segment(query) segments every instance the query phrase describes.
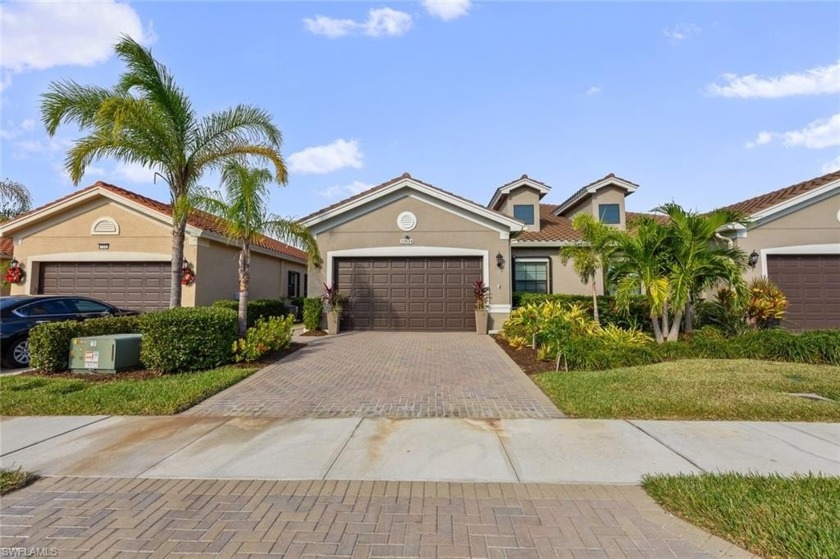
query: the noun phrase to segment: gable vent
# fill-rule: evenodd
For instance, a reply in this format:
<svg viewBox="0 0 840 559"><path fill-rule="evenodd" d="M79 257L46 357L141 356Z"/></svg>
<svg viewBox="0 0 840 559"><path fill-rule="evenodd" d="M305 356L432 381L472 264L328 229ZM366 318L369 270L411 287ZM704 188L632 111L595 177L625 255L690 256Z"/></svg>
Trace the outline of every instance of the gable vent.
<svg viewBox="0 0 840 559"><path fill-rule="evenodd" d="M91 234L96 235L119 235L119 227L116 221L111 218L102 218L95 221L91 229Z"/></svg>
<svg viewBox="0 0 840 559"><path fill-rule="evenodd" d="M397 222L399 228L404 231L410 231L414 229L417 224L417 220L415 215L411 212L403 212L398 215Z"/></svg>

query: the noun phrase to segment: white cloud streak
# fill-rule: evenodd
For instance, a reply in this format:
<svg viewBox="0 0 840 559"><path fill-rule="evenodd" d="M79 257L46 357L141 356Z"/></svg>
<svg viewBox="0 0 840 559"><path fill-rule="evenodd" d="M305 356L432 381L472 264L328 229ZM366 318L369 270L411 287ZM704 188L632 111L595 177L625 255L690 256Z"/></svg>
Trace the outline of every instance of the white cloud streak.
<svg viewBox="0 0 840 559"><path fill-rule="evenodd" d="M299 174L325 174L349 167L359 169L363 167L363 155L358 140L352 140L348 141L341 138L327 145L309 147L288 156L289 172Z"/></svg>
<svg viewBox="0 0 840 559"><path fill-rule="evenodd" d="M603 91L601 86L592 86L587 90L586 95L590 96L594 96L599 94Z"/></svg>
<svg viewBox="0 0 840 559"><path fill-rule="evenodd" d="M706 87L706 94L713 96L744 98L778 98L802 95L819 95L840 93L840 61L834 64L810 69L797 73L790 73L775 77L761 77L754 74L742 76L730 73L723 75L724 84L713 83Z"/></svg>
<svg viewBox="0 0 840 559"><path fill-rule="evenodd" d="M305 29L313 34L325 36L331 38L337 38L352 35L362 35L372 37L396 37L407 33L413 26L412 16L407 13L389 8L377 8L369 10L367 19L363 21L358 21L351 19L339 19L321 15L303 19Z"/></svg>
<svg viewBox="0 0 840 559"><path fill-rule="evenodd" d="M802 147L810 149L820 149L831 147L840 146L840 112L826 119L815 120L801 129L779 133L763 131L758 134L755 140L747 143L746 147L751 149L760 145L765 145L779 140L784 147Z"/></svg>
<svg viewBox="0 0 840 559"><path fill-rule="evenodd" d="M840 156L837 156L834 160L827 162L822 165L822 173L826 174L838 171L840 171Z"/></svg>
<svg viewBox="0 0 840 559"><path fill-rule="evenodd" d="M471 0L423 0L422 5L430 15L444 21L450 21L467 15L472 7Z"/></svg>
<svg viewBox="0 0 840 559"><path fill-rule="evenodd" d="M345 185L335 185L318 192L319 195L328 199L336 199L343 198L355 195L365 191L373 187L373 185L361 182L362 181L353 181L352 183Z"/></svg>
<svg viewBox="0 0 840 559"><path fill-rule="evenodd" d="M701 28L695 24L691 23L679 23L671 27L662 31L663 35L673 43L678 43L701 33Z"/></svg>

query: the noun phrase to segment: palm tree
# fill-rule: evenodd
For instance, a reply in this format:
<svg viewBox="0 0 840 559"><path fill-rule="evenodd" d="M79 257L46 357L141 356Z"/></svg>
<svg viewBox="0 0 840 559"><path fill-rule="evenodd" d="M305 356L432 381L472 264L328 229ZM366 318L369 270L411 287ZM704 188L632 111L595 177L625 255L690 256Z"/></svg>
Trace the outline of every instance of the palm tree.
<svg viewBox="0 0 840 559"><path fill-rule="evenodd" d="M27 188L22 184L13 180L5 179L0 182L0 222L7 221L17 216L30 210L32 205L32 199L31 194Z"/></svg>
<svg viewBox="0 0 840 559"><path fill-rule="evenodd" d="M169 70L153 58L152 52L125 35L114 48L126 67L116 86L110 89L81 85L71 81L53 82L42 97L41 116L48 133L53 136L61 124L74 124L88 134L77 140L66 154L65 166L74 184L79 183L89 165L97 159L110 157L126 163L142 164L168 183L173 211L170 308L180 306L183 251L190 192L207 170L222 168L231 159L241 160L250 154L274 164L274 176L278 183L285 184L287 179L286 167L280 154L282 135L267 112L245 104L201 117L195 114L191 101L177 84Z"/></svg>
<svg viewBox="0 0 840 559"><path fill-rule="evenodd" d="M571 260L573 264L573 269L583 283L591 286L593 301L593 316L596 323L600 324L597 297L597 289L596 276L598 271L605 268L613 229L595 220L591 215L579 214L573 220L573 227L582 235L582 242L560 247L559 256L561 262L564 266Z"/></svg>
<svg viewBox="0 0 840 559"><path fill-rule="evenodd" d="M271 172L263 168L252 169L235 161L231 161L223 168L222 175L223 193L198 188L191 201L193 206L204 210L220 219L227 237L240 246L238 273L239 289L239 334L244 337L247 327L247 310L251 247L262 235L268 235L282 241L303 246L316 266L320 263L319 251L315 238L307 228L297 222L275 216L267 211L269 192L267 186L273 179Z"/></svg>

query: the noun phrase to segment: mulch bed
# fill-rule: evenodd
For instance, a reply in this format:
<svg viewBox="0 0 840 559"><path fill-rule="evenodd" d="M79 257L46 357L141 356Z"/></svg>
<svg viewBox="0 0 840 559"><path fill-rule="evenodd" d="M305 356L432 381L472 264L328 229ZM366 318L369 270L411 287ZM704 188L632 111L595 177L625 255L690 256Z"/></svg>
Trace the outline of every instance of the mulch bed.
<svg viewBox="0 0 840 559"><path fill-rule="evenodd" d="M525 347L521 349L514 349L504 340L497 335L492 336L497 343L507 354L527 375L531 375L548 371L554 369L554 364L549 362L541 361L537 358L537 351L529 347Z"/></svg>
<svg viewBox="0 0 840 559"><path fill-rule="evenodd" d="M326 336L329 334L325 331L321 330L310 330L300 334L301 336L310 337L315 337Z"/></svg>
<svg viewBox="0 0 840 559"><path fill-rule="evenodd" d="M121 372L115 374L109 373L75 373L71 372L49 373L34 370L22 373L20 376L30 377L61 378L80 380L88 382L110 382L118 380L142 380L164 376L167 374L150 370L137 370ZM289 346L281 350L269 353L262 357L259 361L234 363L229 366L241 368L255 368L260 369L273 364L277 361L303 348L306 344L291 342Z"/></svg>

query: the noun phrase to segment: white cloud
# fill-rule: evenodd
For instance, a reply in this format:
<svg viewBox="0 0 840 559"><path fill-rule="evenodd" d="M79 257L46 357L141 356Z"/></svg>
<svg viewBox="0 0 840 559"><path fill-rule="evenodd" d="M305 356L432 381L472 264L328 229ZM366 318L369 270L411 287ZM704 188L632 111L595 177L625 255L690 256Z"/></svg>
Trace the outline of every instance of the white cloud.
<svg viewBox="0 0 840 559"><path fill-rule="evenodd" d="M467 15L472 6L471 0L423 0L422 4L429 14L444 21L449 21Z"/></svg>
<svg viewBox="0 0 840 559"><path fill-rule="evenodd" d="M803 129L779 133L763 131L759 133L755 140L747 143L746 147L753 148L759 145L764 145L778 140L786 147L804 147L810 149L820 149L829 147L840 146L840 112L829 118L816 120L808 124Z"/></svg>
<svg viewBox="0 0 840 559"><path fill-rule="evenodd" d="M318 192L319 195L325 198L330 199L344 198L358 194L367 190L374 186L357 180L351 183L346 185L335 185Z"/></svg>
<svg viewBox="0 0 840 559"><path fill-rule="evenodd" d="M360 34L372 37L391 36L399 36L404 34L412 28L413 22L410 14L386 7L369 10L367 19L361 22L350 19L339 19L318 15L313 18L304 18L304 27L313 34L326 36L330 38L336 38L354 34Z"/></svg>
<svg viewBox="0 0 840 559"><path fill-rule="evenodd" d="M676 43L697 35L702 31L700 27L692 23L679 23L669 29L663 29L663 35L671 41L671 42Z"/></svg>
<svg viewBox="0 0 840 559"><path fill-rule="evenodd" d="M145 26L136 12L129 5L111 0L93 2L72 1L64 2L16 2L0 5L0 30L3 36L3 55L0 61L0 67L3 71L2 86L8 86L13 74L65 65L91 66L105 61L113 55L113 46L122 34L127 34L144 44L152 43L155 38L150 26Z"/></svg>
<svg viewBox="0 0 840 559"><path fill-rule="evenodd" d="M117 182L122 181L132 183L145 183L149 184L154 182L154 171L138 163L127 163L119 162L111 173L106 176L115 178ZM105 173L100 174L105 175Z"/></svg>
<svg viewBox="0 0 840 559"><path fill-rule="evenodd" d="M21 122L20 127L22 130L26 131L30 131L34 129L35 125L35 121L32 119L26 119Z"/></svg>
<svg viewBox="0 0 840 559"><path fill-rule="evenodd" d="M840 93L840 60L836 64L809 69L803 72L786 74L775 77L761 77L754 74L743 76L729 73L723 75L724 84L713 83L706 87L707 94L714 96L746 98L778 98L799 95L812 95Z"/></svg>
<svg viewBox="0 0 840 559"><path fill-rule="evenodd" d="M341 138L327 145L309 147L288 156L289 172L300 174L324 174L339 170L343 168L350 167L359 169L363 167L363 155L358 140L347 141Z"/></svg>
<svg viewBox="0 0 840 559"><path fill-rule="evenodd" d="M602 91L602 87L600 86L592 86L587 90L586 95L591 96L597 95L601 93Z"/></svg>
<svg viewBox="0 0 840 559"><path fill-rule="evenodd" d="M840 171L840 156L837 156L834 160L827 162L822 165L822 172L825 174L831 173L836 171Z"/></svg>

